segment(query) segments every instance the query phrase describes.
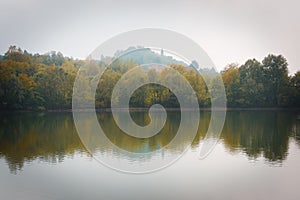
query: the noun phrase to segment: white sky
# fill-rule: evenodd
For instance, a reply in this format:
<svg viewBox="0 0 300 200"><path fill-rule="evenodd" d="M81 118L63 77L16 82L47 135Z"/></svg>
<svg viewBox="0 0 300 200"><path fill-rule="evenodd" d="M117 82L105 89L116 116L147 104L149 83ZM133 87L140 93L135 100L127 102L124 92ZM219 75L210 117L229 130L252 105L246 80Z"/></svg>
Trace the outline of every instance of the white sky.
<svg viewBox="0 0 300 200"><path fill-rule="evenodd" d="M296 0L279 1L275 0L254 0L250 1L238 0L180 0L165 1L159 0L146 1L138 0L111 0L107 1L99 0L88 1L66 0L0 0L0 53L4 55L9 45L16 45L33 53L43 53L53 50L60 51L65 55L77 58L84 58L103 42L113 36L126 31L142 28L162 28L172 30L184 34L198 43L210 56L219 70L228 64L234 62L242 64L249 58L256 58L261 61L267 54L271 53L284 55L288 59L290 74L300 70L300 60L298 56L300 52L300 2Z"/></svg>

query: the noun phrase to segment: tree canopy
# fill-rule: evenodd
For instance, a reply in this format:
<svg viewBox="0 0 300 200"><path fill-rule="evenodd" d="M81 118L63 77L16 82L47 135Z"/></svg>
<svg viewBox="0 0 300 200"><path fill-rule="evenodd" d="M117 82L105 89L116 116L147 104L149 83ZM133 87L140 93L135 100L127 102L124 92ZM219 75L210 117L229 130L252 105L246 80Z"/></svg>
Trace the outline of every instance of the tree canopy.
<svg viewBox="0 0 300 200"><path fill-rule="evenodd" d="M53 51L44 55L36 54L32 54L15 46L10 46L8 50L4 55L0 56L0 110L32 110L71 109L73 86L79 67L87 65L92 65L81 79L82 82L89 82L90 75L98 72L106 67L108 67L99 82L95 97L95 104L97 108L108 108L111 104L111 96L114 86L124 73L138 65L140 60L157 59L159 58L156 54L150 51L146 51L148 57L143 56L140 52L136 52L133 59L127 56L123 59L119 59L107 66L105 59L93 63L87 60L76 60L72 58L66 57L61 53ZM250 59L240 66L237 64L230 64L221 71L221 76L223 80L227 97L227 105L230 107L300 107L300 71L289 77L287 60L281 55L272 55L268 55L260 62L255 59ZM209 91L214 90L216 94L223 81L212 73L199 73L189 66L181 64L180 62L168 63L168 65L175 69L185 77L193 88L198 99L200 107L209 107L211 102L219 100L219 96L210 97ZM160 103L167 107L179 107L178 102L172 91L158 84L148 84L136 90L133 94L130 101L130 106L135 107L148 107L156 103ZM151 80L156 80L172 78L168 76L167 69L158 70L152 69L148 71L146 76L141 75L140 78ZM171 61L175 59L162 55L163 59ZM203 77L210 82L206 85ZM81 96L88 96L88 91ZM176 80L171 80L176 84Z"/></svg>

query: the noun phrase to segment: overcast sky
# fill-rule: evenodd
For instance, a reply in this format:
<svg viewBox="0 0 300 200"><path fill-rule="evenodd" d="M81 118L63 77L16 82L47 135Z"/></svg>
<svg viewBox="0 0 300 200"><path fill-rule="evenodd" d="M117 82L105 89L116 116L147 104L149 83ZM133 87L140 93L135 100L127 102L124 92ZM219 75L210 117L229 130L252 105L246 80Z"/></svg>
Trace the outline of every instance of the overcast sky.
<svg viewBox="0 0 300 200"><path fill-rule="evenodd" d="M60 51L65 55L77 58L85 58L98 46L104 41L122 32L142 28L162 28L172 30L184 34L198 43L210 56L219 70L228 64L234 62L242 64L249 58L256 58L261 61L268 53L283 54L288 60L290 73L300 70L300 44L299 40L300 32L300 3L296 0L279 1L275 0L253 0L249 1L237 0L209 0L205 1L193 0L178 1L174 0L169 1L155 0L150 1L134 0L111 0L107 1L97 0L92 1L62 0L0 0L0 53L4 55L9 45L16 45L31 52L45 53L52 50Z"/></svg>

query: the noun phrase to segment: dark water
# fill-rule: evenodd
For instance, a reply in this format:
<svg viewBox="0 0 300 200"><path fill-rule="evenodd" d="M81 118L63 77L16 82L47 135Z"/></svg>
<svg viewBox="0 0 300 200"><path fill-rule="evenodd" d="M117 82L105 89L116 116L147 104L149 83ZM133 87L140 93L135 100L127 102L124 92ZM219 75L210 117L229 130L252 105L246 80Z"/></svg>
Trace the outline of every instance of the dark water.
<svg viewBox="0 0 300 200"><path fill-rule="evenodd" d="M190 144L190 148L182 158L166 169L151 174L136 175L121 173L110 169L96 162L83 145L76 131L71 113L24 113L0 114L0 199L60 199L64 200L73 199L233 199L300 199L298 188L300 184L300 112L284 111L228 111L223 131L218 144L207 158L202 160L198 159L199 147L205 136L210 120L210 111L201 111L201 120L198 132L193 141L187 141L183 136L178 143L178 148L167 149L167 153L176 154L181 147ZM150 150L166 145L175 136L180 120L180 112L168 112L168 117L164 129L157 135L149 139L139 139L128 136L117 128L110 113L99 113L98 118L103 130L108 133L107 137L119 147L133 152L142 151L145 146ZM145 112L136 112L131 114L136 123L142 125L146 124L150 121ZM98 150L102 153L110 152L109 147L104 147ZM155 158L140 159L136 162L148 162ZM129 159L118 155L119 159Z"/></svg>

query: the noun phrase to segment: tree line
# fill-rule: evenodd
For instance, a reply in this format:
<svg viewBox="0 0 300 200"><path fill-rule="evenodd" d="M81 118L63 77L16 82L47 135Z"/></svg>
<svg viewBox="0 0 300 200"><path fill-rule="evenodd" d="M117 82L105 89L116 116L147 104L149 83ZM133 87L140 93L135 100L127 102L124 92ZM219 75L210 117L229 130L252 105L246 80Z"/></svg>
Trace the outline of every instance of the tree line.
<svg viewBox="0 0 300 200"><path fill-rule="evenodd" d="M236 64L230 64L221 72L224 83L226 89L226 93L228 106L237 107L295 107L300 106L300 70L293 75L289 76L288 71L288 64L286 59L281 55L268 55L260 62L255 59L250 59L240 66Z"/></svg>
<svg viewBox="0 0 300 200"><path fill-rule="evenodd" d="M0 56L0 110L36 110L69 109L72 107L72 99L73 85L79 68L86 70L85 76L80 77L82 82L88 83L91 78L89 74L93 74L107 67L107 62L103 61L79 60L63 56L62 53L53 51L44 55L36 54L32 54L15 46L10 46L8 50L4 55ZM221 74L225 87L227 99L227 105L230 107L300 107L300 71L292 75L288 75L288 64L286 59L281 55L268 55L260 62L255 59L250 59L240 66L236 64L231 64L225 67ZM212 101L218 101L218 96L210 97L209 91L214 91L217 95L220 88L221 80L216 76L205 74L200 74L193 69L179 64L169 63L169 66L175 69L185 77L193 88L198 99L200 107L209 107ZM139 64L130 59L128 60L117 59L105 70L96 90L95 101L96 108L108 108L111 104L111 96L114 86L124 73L131 69ZM179 107L178 102L172 91L160 85L154 84L150 84L141 87L135 91L131 97L130 104L133 107L148 107L155 103L159 103L167 107ZM173 84L178 84L176 79L172 80L168 73L167 69L158 70L152 69L145 74L141 74L138 78L151 80L155 79L160 80L169 78ZM88 94L81 95L88 98ZM207 80L208 84L205 84L204 79Z"/></svg>

